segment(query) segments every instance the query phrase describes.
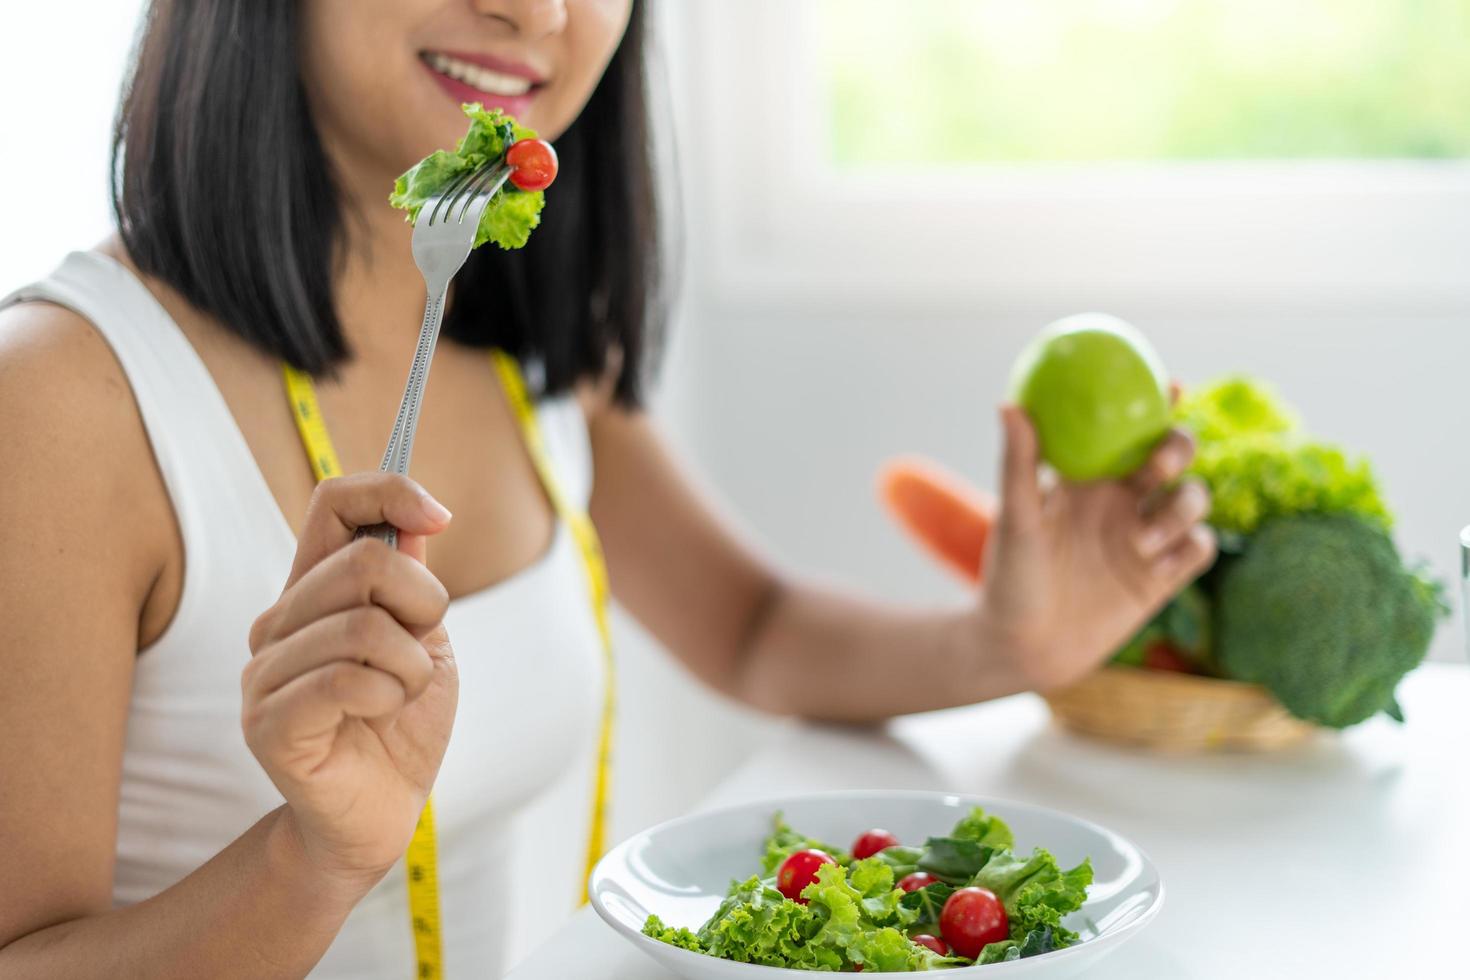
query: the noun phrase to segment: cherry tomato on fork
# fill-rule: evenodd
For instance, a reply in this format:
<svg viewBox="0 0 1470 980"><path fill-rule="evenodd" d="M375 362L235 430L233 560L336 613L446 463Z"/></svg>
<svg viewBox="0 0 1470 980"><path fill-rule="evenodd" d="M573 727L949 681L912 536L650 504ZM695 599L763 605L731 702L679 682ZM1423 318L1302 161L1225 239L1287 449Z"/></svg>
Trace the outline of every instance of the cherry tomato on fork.
<svg viewBox="0 0 1470 980"><path fill-rule="evenodd" d="M912 892L936 883L940 880L926 872L914 872L899 880L896 886L907 892Z"/></svg>
<svg viewBox="0 0 1470 980"><path fill-rule="evenodd" d="M872 829L860 835L852 846L852 856L854 860L858 860L873 856L888 847L897 846L900 842L896 836L885 830L879 829Z"/></svg>
<svg viewBox="0 0 1470 980"><path fill-rule="evenodd" d="M519 140L511 145L506 153L506 162L513 168L509 177L510 182L523 191L531 192L544 190L552 184L558 174L558 160L556 152L549 142L539 139L532 138Z"/></svg>
<svg viewBox="0 0 1470 980"><path fill-rule="evenodd" d="M815 881L820 867L825 864L836 864L835 860L823 851L815 849L808 849L795 852L787 858L780 867L777 878L777 889L787 898L802 904L807 904L806 900L800 897L802 890Z"/></svg>
<svg viewBox="0 0 1470 980"><path fill-rule="evenodd" d="M955 891L946 902L940 916L941 934L956 953L971 959L977 958L987 944L1006 940L1009 936L1009 922L1004 906L995 894L986 888L967 887Z"/></svg>

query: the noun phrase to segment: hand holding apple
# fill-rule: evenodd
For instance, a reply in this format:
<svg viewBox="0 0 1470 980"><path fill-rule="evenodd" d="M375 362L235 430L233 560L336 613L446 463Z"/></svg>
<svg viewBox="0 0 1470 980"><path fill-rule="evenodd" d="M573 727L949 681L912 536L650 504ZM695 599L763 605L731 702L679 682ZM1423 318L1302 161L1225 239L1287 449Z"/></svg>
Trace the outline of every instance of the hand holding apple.
<svg viewBox="0 0 1470 980"><path fill-rule="evenodd" d="M1160 358L1142 334L1120 318L1098 313L1086 313L1060 320L1046 328L1020 355L1013 370L1011 399L1028 413L1038 433L1042 457L1064 478L1078 482L1126 477L1136 471L1165 436L1171 424L1169 385Z"/></svg>
<svg viewBox="0 0 1470 980"><path fill-rule="evenodd" d="M1137 338L1111 324L1104 342L1054 345L1058 338L1075 338L1091 319L1051 328L1024 356L1016 372L1017 386L1047 423L1035 425L1017 404L1001 408L1005 442L1001 501L995 508L984 494L925 464L906 461L890 468L883 484L890 510L931 552L968 579L978 582L983 562L985 582L973 618L978 643L1004 654L1027 686L1046 688L1076 681L1100 664L1162 606L1210 565L1216 552L1212 533L1201 523L1209 512L1209 497L1202 484L1182 477L1194 454L1189 436L1168 426L1169 394L1157 357L1134 346ZM1039 471L1041 428L1053 434L1046 458L1059 471L1091 474L1086 483L1066 479L1045 487ZM1120 383L1106 384L1112 371ZM1100 348L1102 360L1088 360Z"/></svg>

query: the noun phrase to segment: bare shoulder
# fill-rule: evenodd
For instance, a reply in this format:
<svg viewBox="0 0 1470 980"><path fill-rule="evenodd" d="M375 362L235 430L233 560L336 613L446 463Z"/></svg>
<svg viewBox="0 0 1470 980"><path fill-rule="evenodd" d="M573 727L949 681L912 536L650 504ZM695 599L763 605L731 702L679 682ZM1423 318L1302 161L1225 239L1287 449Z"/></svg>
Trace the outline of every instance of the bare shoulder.
<svg viewBox="0 0 1470 980"><path fill-rule="evenodd" d="M4 423L8 443L37 458L73 452L75 448L86 444L101 454L92 461L102 465L109 458L137 448L136 438L146 439L125 373L105 340L87 320L73 311L48 302L25 302L0 310L0 420Z"/></svg>
<svg viewBox="0 0 1470 980"><path fill-rule="evenodd" d="M0 480L0 513L33 515L48 544L71 534L83 536L104 528L115 546L122 548L117 569L140 584L156 580L175 551L172 513L128 379L104 337L86 319L71 310L46 302L25 302L0 310L0 430L5 433L6 457Z"/></svg>

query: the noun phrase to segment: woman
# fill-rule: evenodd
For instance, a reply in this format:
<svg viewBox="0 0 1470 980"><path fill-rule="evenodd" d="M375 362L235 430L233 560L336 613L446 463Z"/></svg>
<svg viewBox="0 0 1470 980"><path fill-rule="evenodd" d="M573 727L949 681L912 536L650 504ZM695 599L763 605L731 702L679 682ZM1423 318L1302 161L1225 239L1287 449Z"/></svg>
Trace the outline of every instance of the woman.
<svg viewBox="0 0 1470 980"><path fill-rule="evenodd" d="M504 348L543 376L534 418L566 497L591 509L618 599L706 684L767 711L849 722L972 702L1081 677L1211 559L1204 492L1179 477L1191 447L1175 433L1132 482L1042 489L1030 424L1008 407L1002 514L986 570L992 585L967 607L937 612L892 608L785 579L712 514L641 408L657 324L655 225L642 102L643 5L628 0L154 0L119 117L116 192L120 234L14 295L0 314L0 420L8 437L0 505L10 519L0 583L0 976L406 976L414 971L401 858L432 784L437 815L443 946L450 974L487 975L499 968L505 822L593 737L602 681L596 628L575 546L554 516L485 348ZM402 217L384 203L395 174L464 131L460 101L499 105L557 143L564 164L541 227L522 254L480 249L460 274L422 415L412 481L375 474L420 320L423 291ZM322 417L348 477L316 486L281 384L283 361L315 375ZM353 536L354 528L387 519L404 531L399 552ZM907 684L915 672L950 678L945 686Z"/></svg>

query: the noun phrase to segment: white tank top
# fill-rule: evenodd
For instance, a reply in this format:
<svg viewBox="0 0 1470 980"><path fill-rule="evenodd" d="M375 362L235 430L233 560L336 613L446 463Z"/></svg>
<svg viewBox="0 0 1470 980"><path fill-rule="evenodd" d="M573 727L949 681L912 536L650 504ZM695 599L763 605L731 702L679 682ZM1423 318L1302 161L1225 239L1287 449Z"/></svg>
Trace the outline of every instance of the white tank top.
<svg viewBox="0 0 1470 980"><path fill-rule="evenodd" d="M137 655L123 758L114 894L117 906L138 902L170 886L216 854L283 800L245 745L240 723L240 673L248 658L249 625L278 597L293 558L296 541L219 390L184 334L131 271L103 254L72 253L51 276L0 300L0 306L40 299L71 309L91 322L111 346L131 385L182 534L186 570L177 613L161 638ZM452 601L446 619L461 675L459 700L452 738L434 789L445 971L447 978L496 976L504 969L505 925L516 903L509 878L515 815L570 767L589 767L599 714L603 664L582 567L571 536L559 521L550 548L534 565L501 584ZM321 978L408 980L416 973L402 862L357 906L312 975ZM591 458L584 418L574 398L544 399L536 409L549 455L569 498L585 506L591 489ZM565 887L569 903L577 884L569 879ZM584 836L568 849L580 857Z"/></svg>

